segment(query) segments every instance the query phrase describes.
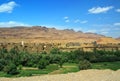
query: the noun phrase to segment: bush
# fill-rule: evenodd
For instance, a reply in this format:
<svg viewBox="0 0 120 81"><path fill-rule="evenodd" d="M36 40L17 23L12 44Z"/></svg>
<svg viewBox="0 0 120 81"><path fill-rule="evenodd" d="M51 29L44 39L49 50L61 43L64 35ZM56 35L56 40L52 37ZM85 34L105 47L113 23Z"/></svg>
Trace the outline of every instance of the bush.
<svg viewBox="0 0 120 81"><path fill-rule="evenodd" d="M0 71L2 71L4 66L0 63Z"/></svg>
<svg viewBox="0 0 120 81"><path fill-rule="evenodd" d="M61 57L60 61L58 61L58 63L60 67L61 69L65 61L65 59Z"/></svg>
<svg viewBox="0 0 120 81"><path fill-rule="evenodd" d="M48 61L43 59L41 59L38 64L38 69L45 69L48 63Z"/></svg>
<svg viewBox="0 0 120 81"><path fill-rule="evenodd" d="M50 50L50 53L53 54L60 54L61 53L59 49L57 48L52 48L54 49Z"/></svg>
<svg viewBox="0 0 120 81"><path fill-rule="evenodd" d="M18 68L18 70L22 70L22 65L19 65Z"/></svg>
<svg viewBox="0 0 120 81"><path fill-rule="evenodd" d="M0 70L1 72L6 64L5 59L0 59Z"/></svg>
<svg viewBox="0 0 120 81"><path fill-rule="evenodd" d="M91 63L88 61L86 60L82 60L84 61L80 61L78 65L79 69L80 70L84 70L92 68L91 67Z"/></svg>
<svg viewBox="0 0 120 81"><path fill-rule="evenodd" d="M18 74L17 67L15 64L11 64L4 67L4 73L5 71L8 75L9 74L13 75Z"/></svg>

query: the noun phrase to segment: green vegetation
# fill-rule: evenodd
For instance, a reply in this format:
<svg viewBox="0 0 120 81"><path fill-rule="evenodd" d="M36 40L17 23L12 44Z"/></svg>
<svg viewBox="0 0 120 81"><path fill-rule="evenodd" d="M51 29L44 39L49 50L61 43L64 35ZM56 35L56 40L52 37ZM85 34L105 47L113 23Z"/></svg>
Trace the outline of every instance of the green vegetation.
<svg viewBox="0 0 120 81"><path fill-rule="evenodd" d="M62 66L64 67L60 69L61 73L66 73L75 72L79 71L79 69L77 65L77 64L74 63L70 64L68 62L67 66L66 64Z"/></svg>
<svg viewBox="0 0 120 81"><path fill-rule="evenodd" d="M37 75L52 74L60 74L64 73L77 72L79 71L78 65L75 63L65 63L63 66L63 68L59 68L57 64L51 64L46 67L46 69L44 69L40 70L36 68L32 68L32 69L28 67L22 67L26 69L19 70L20 72L20 73L16 75L12 75L2 72L0 72L0 77L17 77L24 76L22 77L27 76L33 76ZM116 70L120 69L120 61L116 61L118 62L108 62L94 63L91 65L92 69L107 69Z"/></svg>
<svg viewBox="0 0 120 81"><path fill-rule="evenodd" d="M86 60L81 60L83 61L80 61L78 65L80 71L81 70L91 69L91 63L90 62Z"/></svg>
<svg viewBox="0 0 120 81"><path fill-rule="evenodd" d="M120 61L116 61L118 62L107 62L95 63L92 64L92 69L107 69L116 70L120 69Z"/></svg>
<svg viewBox="0 0 120 81"><path fill-rule="evenodd" d="M16 46L9 51L5 48L0 49L0 76L4 76L8 77L15 76L30 76L35 75L48 74L65 73L72 72L76 72L80 70L89 69L93 68L94 69L109 69L116 70L120 68L120 52L119 50L115 51L111 51L99 50L94 49L94 51L92 52L86 52L82 50L77 50L69 52L65 52L61 51L57 48L53 48L50 52L51 53L29 53L25 50L26 51L19 51ZM27 67L27 69L24 68ZM33 69L28 69L31 68Z"/></svg>
<svg viewBox="0 0 120 81"><path fill-rule="evenodd" d="M59 69L58 65L56 64L52 64L48 65L45 69L40 69L40 70L36 68L32 68L32 69L28 67L25 68L27 69L20 70L20 74L16 75L19 76L29 76L40 75L47 74Z"/></svg>
<svg viewBox="0 0 120 81"><path fill-rule="evenodd" d="M10 64L5 66L3 70L5 72L8 74L9 74L13 75L18 74L17 67L15 64L10 63Z"/></svg>
<svg viewBox="0 0 120 81"><path fill-rule="evenodd" d="M47 65L48 64L50 64L46 61L48 60L41 59L38 64L38 68L41 69L45 69Z"/></svg>

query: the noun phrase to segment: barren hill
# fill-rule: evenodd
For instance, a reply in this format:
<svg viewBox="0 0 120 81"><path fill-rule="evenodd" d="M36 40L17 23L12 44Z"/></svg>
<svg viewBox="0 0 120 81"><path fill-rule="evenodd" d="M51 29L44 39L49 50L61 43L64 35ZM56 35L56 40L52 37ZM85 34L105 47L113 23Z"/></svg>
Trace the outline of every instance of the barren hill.
<svg viewBox="0 0 120 81"><path fill-rule="evenodd" d="M97 40L97 43L101 44L99 43L103 44L106 43L104 44L109 43L119 43L120 41L112 38L111 37L107 37L105 38L101 38Z"/></svg>
<svg viewBox="0 0 120 81"><path fill-rule="evenodd" d="M72 29L58 30L54 28L50 28L38 26L33 26L35 27L20 27L6 28L0 28L0 38L33 38L48 39L72 39L87 38L95 38L95 39L97 38L104 37L104 36L92 33L88 33L76 32L73 30Z"/></svg>
<svg viewBox="0 0 120 81"><path fill-rule="evenodd" d="M120 41L120 37L116 38L116 39Z"/></svg>
<svg viewBox="0 0 120 81"><path fill-rule="evenodd" d="M0 28L0 42L19 42L23 41L28 42L60 42L64 43L69 42L77 42L86 43L90 43L94 41L97 41L98 39L98 42L106 42L106 44L109 40L109 43L114 43L120 41L112 38L108 38L102 35L101 35L94 33L84 33L80 31L77 31L77 32L71 29L58 30L54 28L50 28L39 26L27 27L23 27L19 26L19 27L4 28Z"/></svg>

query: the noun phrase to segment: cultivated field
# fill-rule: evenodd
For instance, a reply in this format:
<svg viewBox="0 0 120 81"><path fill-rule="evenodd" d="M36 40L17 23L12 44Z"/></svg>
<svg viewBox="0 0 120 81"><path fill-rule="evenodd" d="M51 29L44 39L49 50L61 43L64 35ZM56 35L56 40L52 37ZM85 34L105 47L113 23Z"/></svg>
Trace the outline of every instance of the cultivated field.
<svg viewBox="0 0 120 81"><path fill-rule="evenodd" d="M120 70L115 71L109 70L98 70L92 69L94 70L85 70L75 73L64 74L50 75L36 76L30 77L26 77L12 78L0 78L0 81L120 81Z"/></svg>

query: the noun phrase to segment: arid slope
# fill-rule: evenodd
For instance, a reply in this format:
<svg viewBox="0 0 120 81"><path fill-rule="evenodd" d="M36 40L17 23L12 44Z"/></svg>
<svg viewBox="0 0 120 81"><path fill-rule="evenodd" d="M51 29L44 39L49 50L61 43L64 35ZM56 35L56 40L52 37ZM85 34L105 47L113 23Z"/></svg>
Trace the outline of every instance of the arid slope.
<svg viewBox="0 0 120 81"><path fill-rule="evenodd" d="M0 28L0 38L34 38L38 39L36 38L45 39L72 39L87 38L97 38L104 37L104 36L93 33L85 33L78 31L80 32L75 32L75 31L71 29L59 30L58 30L54 28L50 28L38 26L39 27L34 26L36 27L20 27L6 28Z"/></svg>
<svg viewBox="0 0 120 81"><path fill-rule="evenodd" d="M23 41L28 43L31 42L55 42L53 43L58 42L56 43L60 42L58 43L74 42L86 43L90 43L94 41L98 41L100 43L116 43L120 42L120 41L112 38L105 37L105 36L94 33L84 33L80 31L77 32L71 29L59 30L58 30L54 28L50 28L38 26L34 26L32 27L15 27L7 28L3 27L5 28L0 28L0 42L19 42Z"/></svg>

